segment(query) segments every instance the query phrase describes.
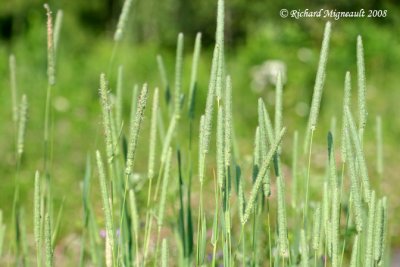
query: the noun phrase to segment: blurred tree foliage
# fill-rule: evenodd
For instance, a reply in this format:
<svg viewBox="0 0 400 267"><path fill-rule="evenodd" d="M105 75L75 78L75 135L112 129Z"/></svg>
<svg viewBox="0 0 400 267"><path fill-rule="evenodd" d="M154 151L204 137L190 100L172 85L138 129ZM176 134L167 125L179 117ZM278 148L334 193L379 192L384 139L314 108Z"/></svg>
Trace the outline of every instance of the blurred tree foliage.
<svg viewBox="0 0 400 267"><path fill-rule="evenodd" d="M203 42L206 47L213 43L215 30L215 16L217 0L165 0L161 1L155 0L134 0L129 26L130 36L137 42L144 42L151 41L159 43L167 47L174 47L177 32L181 31L193 37L200 30L203 34ZM362 9L394 9L398 0L371 0L367 1L361 0L350 1L344 0L333 1L323 0L274 1L256 0L249 1L241 0L228 0L226 4L226 40L230 45L234 45L244 40L248 34L256 29L267 20L281 21L278 10L285 8L289 10L308 8L315 11L320 8L350 11ZM119 13L123 4L123 0L88 0L82 1L54 0L49 2L53 10L62 9L71 16L71 20L65 22L64 27L77 27L87 35L97 35L105 30L111 34L118 18ZM35 20L31 17L44 16L42 8L43 0L11 0L0 2L0 40L10 41L13 37L23 35L32 25ZM391 15L389 19L375 21L379 23L399 23L400 17ZM299 21L299 23L307 23L307 21Z"/></svg>

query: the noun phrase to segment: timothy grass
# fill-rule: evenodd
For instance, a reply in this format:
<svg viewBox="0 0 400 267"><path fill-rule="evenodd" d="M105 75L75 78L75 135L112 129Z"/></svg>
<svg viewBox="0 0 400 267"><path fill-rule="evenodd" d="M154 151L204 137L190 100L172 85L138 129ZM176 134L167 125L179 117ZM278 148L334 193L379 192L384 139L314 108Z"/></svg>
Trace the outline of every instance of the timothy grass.
<svg viewBox="0 0 400 267"><path fill-rule="evenodd" d="M152 88L145 83L139 95L136 86L132 96L129 125L124 123L124 78L122 65L114 70L113 63L117 45L122 41L132 1L126 0L114 36L115 47L111 54L108 73L101 73L99 93L103 138L89 154L95 154L98 181L92 183L91 160L88 156L82 189L83 215L80 258L76 261L82 266L181 266L234 266L238 265L251 266L389 266L385 250L389 250L387 200L371 181L375 173L366 161L363 134L368 130L366 116L366 82L362 38L357 36L358 102L357 111L352 110L350 72L345 74L341 137L336 139L335 120L330 129L318 128L327 134L326 174L314 167L313 135L317 128L328 59L330 34L333 29L330 21L326 24L316 76L308 124L294 132L292 149L287 149L287 130L285 126L284 85L279 73L275 90L274 121L270 119L270 108L261 97L258 101L253 157L248 162L236 144L234 109L238 108L232 96L238 77L230 76L224 53L224 0L218 0L216 35L207 93L197 89L198 65L201 46L201 33L196 36L191 71L186 71L183 58L183 34L179 33L177 41L174 83L172 89L161 55L156 56L162 83L156 88ZM48 82L44 124L44 172L46 183L36 171L33 201L33 232L37 266L57 266L56 248L59 223L76 218L62 218L62 205L56 219L53 210L51 159L51 92L55 84L55 61L60 35L62 13L57 13L54 37L51 9L46 4L48 43ZM9 255L14 254L15 264L24 263L28 253L22 205L18 198L18 171L17 167L13 218L16 231L15 240L6 243ZM18 114L15 61L11 55L10 60L12 107L12 120L18 133L16 141L16 153L20 160L24 147L25 126L27 115L27 99L23 94ZM383 178L383 157L381 120L377 118L377 173ZM5 225L0 211L0 258L4 249ZM197 114L194 105L199 103L198 94L207 95L203 114ZM134 160L139 157L147 161L147 174L137 173L138 167ZM142 135L141 129L147 117L151 117L149 137ZM323 185L321 194L311 195L309 191L310 184ZM112 90L113 84L107 80L114 71L118 73L116 92ZM298 153L298 138L304 132L304 154ZM190 84L187 91L182 81L185 73L190 73ZM97 212L92 200L102 203L103 212ZM152 99L150 115L146 109L148 99ZM138 152L140 147L148 148L147 154ZM292 163L291 175L284 169ZM99 192L88 190L94 183ZM101 239L98 232L104 228L105 236ZM358 114L358 125L353 117L354 112ZM163 128L164 122L168 122L167 132ZM321 184L317 179L319 175L324 178ZM338 162L342 163L342 169L337 168ZM286 204L290 197L291 205Z"/></svg>

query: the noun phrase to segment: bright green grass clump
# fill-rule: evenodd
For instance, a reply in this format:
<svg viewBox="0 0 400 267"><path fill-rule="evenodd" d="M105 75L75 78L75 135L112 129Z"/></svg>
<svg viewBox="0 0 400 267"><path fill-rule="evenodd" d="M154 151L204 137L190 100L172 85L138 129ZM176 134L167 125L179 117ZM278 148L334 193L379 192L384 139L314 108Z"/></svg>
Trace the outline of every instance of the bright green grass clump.
<svg viewBox="0 0 400 267"><path fill-rule="evenodd" d="M133 91L129 123L124 123L124 82L123 67L119 66L115 97L108 80L112 74L116 45L112 54L108 72L100 74L99 96L101 111L103 139L93 153L98 170L92 175L92 162L88 156L83 183L83 218L62 218L62 206L57 214L53 208L51 161L52 134L50 130L51 92L55 84L55 60L62 15L58 13L54 38L50 7L46 5L48 20L48 90L46 102L45 129L44 178L36 171L33 201L33 242L28 242L21 203L18 197L19 177L17 164L15 197L13 205L13 225L6 228L0 209L0 258L6 250L18 265L57 266L57 233L60 223L82 220L82 235L80 241L80 258L75 261L81 266L260 266L389 266L387 255L388 242L387 199L379 195L381 190L373 188L375 176L383 177L381 118L377 117L377 173L372 171L365 158L363 136L368 129L366 111L366 83L362 37L357 37L358 110L353 112L351 105L351 80L349 71L345 76L341 136L337 139L334 129L317 128L327 135L326 173L317 173L313 160L313 138L317 125L328 61L331 24L326 22L308 124L293 133L293 148L287 148L288 136L284 118L284 105L285 97L281 74L277 76L273 122L265 102L261 97L257 104L258 118L253 119L258 122L255 132L253 158L249 164L238 147L235 132L233 111L236 107L232 98L236 77L231 77L225 63L224 42L224 0L218 0L216 38L207 93L197 89L197 72L201 47L201 33L196 36L191 71L185 71L183 56L184 41L182 32L178 35L174 81L172 89L161 55L157 56L161 80L160 90L144 84L139 95L137 85ZM24 139L27 114L27 98L23 95L18 114L15 58L10 56L13 123L17 132L16 153L20 161L25 146ZM114 36L115 44L122 41L132 1L126 0ZM197 94L207 95L203 114L196 114ZM137 174L136 158L142 158L141 163L147 161L147 174ZM298 153L298 138L302 130L305 134L304 154ZM3 242L7 228L14 228L15 238L12 242ZM183 88L183 73L190 73L190 87ZM142 135L142 129L148 117L149 136ZM101 205L102 213L95 210L94 196ZM92 184L100 191L90 198ZM321 193L311 194L310 189L318 186ZM292 172L286 172L285 168L290 162ZM145 153L138 151L141 146L149 149ZM29 243L35 244L30 251L26 248ZM358 113L358 123L352 116ZM145 106L151 106L149 114ZM99 232L105 232L102 240ZM32 249L36 257L30 255ZM162 95L167 96L164 103Z"/></svg>

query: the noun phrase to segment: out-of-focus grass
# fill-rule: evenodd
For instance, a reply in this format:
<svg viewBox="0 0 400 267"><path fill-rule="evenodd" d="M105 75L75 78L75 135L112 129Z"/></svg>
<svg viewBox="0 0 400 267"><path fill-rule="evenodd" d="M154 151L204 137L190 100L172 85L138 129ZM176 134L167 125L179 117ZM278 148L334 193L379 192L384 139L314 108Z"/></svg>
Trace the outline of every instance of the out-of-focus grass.
<svg viewBox="0 0 400 267"><path fill-rule="evenodd" d="M54 141L52 170L56 205L67 195L64 209L65 217L79 218L81 211L81 185L87 152L93 152L102 140L100 112L98 97L98 74L107 70L113 45L111 35L104 33L98 36L85 34L70 14L65 13L66 27L62 30L57 61L57 83L54 89L53 115L54 127ZM322 101L320 128L327 128L332 116L336 116L338 128L341 122L341 105L345 72L349 69L352 73L353 94L356 94L356 35L362 34L364 42L367 74L368 118L366 142L367 159L375 166L375 138L373 134L375 115L381 114L383 119L385 170L381 187L385 194L389 196L392 220L392 230L394 234L400 233L400 226L396 224L400 203L394 184L399 168L397 163L400 159L397 150L400 127L400 113L398 106L400 77L396 74L400 68L399 27L370 20L344 19L333 22L333 30L327 70L326 84L323 98L337 99L337 101ZM242 43L233 48L227 45L227 65L232 77L234 106L241 108L234 111L236 137L241 151L250 153L252 143L248 138L253 136L257 121L256 117L257 111L253 104L260 95L252 92L250 88L250 68L268 59L282 59L288 66L288 81L284 89L284 124L291 130L306 124L306 112L299 112L299 107L306 107L310 104L321 40L323 21L312 20L299 22L294 20L270 21L266 18L265 23L250 33ZM25 91L29 100L29 111L26 138L26 152L24 156L20 174L22 202L29 206L33 197L34 170L42 168L43 146L42 142L46 81L46 42L44 17L38 15L30 18L31 26L25 35L14 38L9 47L0 43L0 78L1 118L0 131L3 135L0 139L0 174L2 178L0 202L6 218L10 217L11 207L6 205L13 197L14 175L15 171L13 139L8 72L8 56L10 52L16 54L18 87L20 94ZM174 49L165 48L160 44L148 43L136 44L129 38L119 46L116 62L123 62L125 69L124 98L126 122L128 117L128 108L133 84L148 82L151 89L161 84L157 68L156 54L163 55L169 79L173 84L174 58ZM196 108L198 117L204 107L211 56L211 49L204 49L200 60ZM185 65L190 67L194 36L185 36ZM147 146L139 146L136 171L145 171L144 161L148 158L140 156ZM63 232L75 230L82 223L78 220L61 225ZM268 104L273 103L274 92L271 87L261 93ZM315 143L325 144L326 132L316 130ZM114 90L117 66L113 66L110 84ZM190 73L184 73L184 91L187 92ZM145 120L143 135L147 135L150 120ZM308 50L308 57L301 60L298 54ZM370 175L373 183L378 184L377 175ZM325 147L317 147L321 154L325 156ZM24 210L31 211L33 207L27 206ZM311 188L318 193L320 188Z"/></svg>

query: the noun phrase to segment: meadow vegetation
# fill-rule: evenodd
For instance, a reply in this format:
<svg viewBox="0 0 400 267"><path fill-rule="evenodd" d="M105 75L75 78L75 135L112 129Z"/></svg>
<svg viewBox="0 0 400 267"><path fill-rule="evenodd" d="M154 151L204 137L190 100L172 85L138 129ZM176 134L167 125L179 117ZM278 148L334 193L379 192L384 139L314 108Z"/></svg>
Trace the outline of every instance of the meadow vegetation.
<svg viewBox="0 0 400 267"><path fill-rule="evenodd" d="M214 44L210 49L202 49L202 33L193 37L178 33L174 57L151 44L130 48L125 41L132 9L132 0L125 0L112 37L101 45L82 48L75 62L68 54L68 46L63 47L63 20L69 17L61 11L54 12L45 4L46 24L41 24L47 35L29 36L33 46L40 44L39 37L47 40L45 53L29 56L22 42L9 57L7 95L11 103L3 106L9 115L6 132L12 141L1 145L9 152L4 162L12 167L5 170L7 194L1 200L0 222L0 264L27 266L149 266L390 266L392 241L388 232L396 230L391 199L384 180L393 181L390 161L386 156L384 142L394 137L385 133L400 122L384 126L388 121L377 113L373 102L385 101L375 96L369 101L368 47L352 27L338 26L328 21L318 34L320 54L312 60L306 60L308 73L313 76L312 82L296 85L296 80L305 81L310 77L299 71L285 83L281 73L277 75L275 86L261 96L245 90L250 82L245 68L266 50L269 36L280 44L271 48L281 53L285 44L295 50L292 39L304 37L286 25L278 37L269 24L258 32L266 38L256 38L243 46L245 51L231 61L225 33L226 8L223 0L218 0ZM288 89L308 87L314 88L309 96ZM36 62L46 62L47 69L32 69ZM305 67L299 63L290 62L287 68ZM24 91L30 84L41 92ZM341 38L333 33L343 29L347 30ZM390 34L383 32L381 40L390 40ZM353 49L337 50L337 44ZM37 77L47 72L47 80ZM400 57L397 51L389 61ZM377 76L375 82L386 77ZM395 69L398 63L388 67Z"/></svg>

